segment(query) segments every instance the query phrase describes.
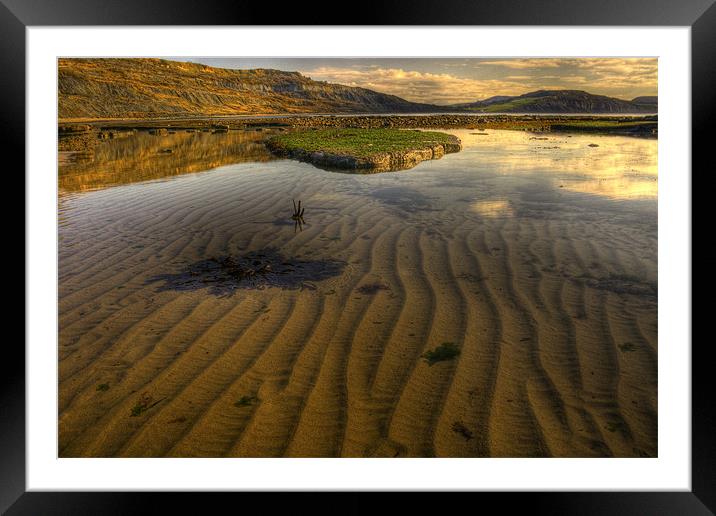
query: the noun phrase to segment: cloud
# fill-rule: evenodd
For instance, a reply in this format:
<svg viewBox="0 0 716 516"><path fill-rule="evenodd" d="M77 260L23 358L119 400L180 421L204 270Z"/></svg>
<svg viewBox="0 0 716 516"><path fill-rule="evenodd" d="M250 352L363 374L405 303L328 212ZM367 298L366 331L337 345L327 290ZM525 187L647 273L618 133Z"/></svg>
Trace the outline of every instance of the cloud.
<svg viewBox="0 0 716 516"><path fill-rule="evenodd" d="M404 98L411 101L441 105L470 102L498 95L517 95L540 89L580 89L593 93L625 98L632 98L639 95L653 95L657 93L658 62L656 58L519 58L475 61L469 74L462 69L454 71L455 67L443 66L447 73L438 73L397 68L382 67L378 65L344 67L331 65L300 71L313 79L366 88Z"/></svg>
<svg viewBox="0 0 716 516"><path fill-rule="evenodd" d="M639 68L643 70L655 70L657 66L657 58L616 58L601 57L597 58L528 58L498 59L494 60L488 59L477 61L476 65L480 67L500 67L510 69L549 69L559 68L564 69L575 68L587 70L630 72Z"/></svg>
<svg viewBox="0 0 716 516"><path fill-rule="evenodd" d="M505 75L505 79L518 77L533 82L542 82L545 87L549 84L562 88L584 87L591 92L619 96L627 98L636 94L656 94L658 81L658 58L519 58L479 61L475 67L489 70L492 75L501 71L508 73L514 70L532 73L530 79L526 79L524 75Z"/></svg>
<svg viewBox="0 0 716 516"><path fill-rule="evenodd" d="M497 66L512 69L523 69L546 68L556 68L561 66L565 63L563 59L549 58L516 58L514 59L482 60L478 62L478 66Z"/></svg>
<svg viewBox="0 0 716 516"><path fill-rule="evenodd" d="M313 69L302 72L313 79L366 88L385 93L399 96L411 101L443 105L453 103L470 102L491 96L497 91L510 95L517 95L527 91L522 83L517 81L493 79L484 80L461 77L444 73L432 73L406 70L399 68L373 68L369 70L361 70L353 68L327 67Z"/></svg>

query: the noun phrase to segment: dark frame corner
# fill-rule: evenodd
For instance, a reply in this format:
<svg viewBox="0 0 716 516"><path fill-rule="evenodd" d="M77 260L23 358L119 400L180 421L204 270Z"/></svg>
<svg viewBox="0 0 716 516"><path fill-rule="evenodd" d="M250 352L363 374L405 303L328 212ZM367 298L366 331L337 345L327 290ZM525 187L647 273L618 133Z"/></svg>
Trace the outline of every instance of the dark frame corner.
<svg viewBox="0 0 716 516"><path fill-rule="evenodd" d="M709 124L716 114L716 37L716 0L631 0L549 0L483 0L479 2L414 0L397 0L383 5L366 0L349 21L355 25L588 25L691 26L692 43L692 168L707 173L714 167L709 151ZM215 0L106 0L100 1L64 0L61 6L51 0L0 0L0 33L2 37L0 60L1 111L5 122L0 127L3 145L24 165L25 133L25 29L29 26L60 25L260 25L269 20L272 25L344 24L335 17L315 15L319 12L332 13L335 6L312 4L309 10L302 2L277 8L270 4ZM710 341L701 341L692 346L692 492L601 493L509 493L457 494L453 496L478 496L484 501L499 502L501 511L524 510L539 514L646 514L716 514L716 407L711 396L716 389L709 353ZM208 494L175 493L169 496L156 493L25 493L25 352L16 340L7 339L10 358L3 361L0 395L0 511L10 514L121 514L166 511L168 502L185 512L195 509L206 512ZM289 509L299 504L311 506L311 512L332 512L326 494L303 493L290 495L272 495L269 509ZM376 499L385 496L377 493L343 494L342 513L372 512ZM403 500L425 509L445 510L445 506L421 493L402 496ZM260 494L210 494L224 502L242 495L240 508ZM716 255L710 242L693 241L692 247L707 247L709 263L716 263ZM699 279L699 289L704 291L715 282L706 273ZM694 307L707 316L708 304ZM708 224L692 216L696 228Z"/></svg>

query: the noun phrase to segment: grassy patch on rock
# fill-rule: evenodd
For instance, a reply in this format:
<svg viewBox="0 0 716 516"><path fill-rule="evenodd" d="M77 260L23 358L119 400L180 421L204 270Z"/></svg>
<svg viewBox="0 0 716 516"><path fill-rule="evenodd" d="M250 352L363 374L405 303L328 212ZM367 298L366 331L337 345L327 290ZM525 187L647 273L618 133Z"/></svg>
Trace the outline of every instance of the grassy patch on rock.
<svg viewBox="0 0 716 516"><path fill-rule="evenodd" d="M456 152L461 149L460 139L453 135L432 131L406 130L386 128L331 128L327 129L293 131L275 136L267 141L267 145L272 152L279 155L313 163L320 166L343 169L372 169L379 171L410 168L423 160L441 158L445 153Z"/></svg>
<svg viewBox="0 0 716 516"><path fill-rule="evenodd" d="M449 134L432 131L426 131L391 129L376 129L347 128L343 129L327 129L289 132L277 136L272 140L285 149L301 149L307 151L321 151L366 158L375 154L385 152L396 152L431 147L435 145L451 145L457 143L457 138Z"/></svg>

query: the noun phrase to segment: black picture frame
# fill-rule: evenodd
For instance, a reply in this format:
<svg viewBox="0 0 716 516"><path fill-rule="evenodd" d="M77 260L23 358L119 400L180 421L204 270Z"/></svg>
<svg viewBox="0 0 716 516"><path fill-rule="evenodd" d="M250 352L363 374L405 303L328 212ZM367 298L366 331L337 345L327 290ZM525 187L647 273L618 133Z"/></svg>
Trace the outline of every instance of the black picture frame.
<svg viewBox="0 0 716 516"><path fill-rule="evenodd" d="M709 153L709 124L713 118L716 87L716 0L545 0L539 1L499 0L440 0L399 0L386 4L367 0L349 14L338 15L337 3L299 3L277 6L271 3L209 0L63 0L0 0L0 103L2 144L8 155L20 157L17 169L24 168L25 130L25 31L28 26L64 25L418 25L691 26L692 114L692 169L712 174L713 165ZM25 352L18 339L6 339L7 360L3 360L0 387L0 510L9 514L125 514L166 512L170 505L184 512L205 511L216 502L240 509L250 507L258 493L111 493L25 492ZM711 342L694 340L692 347L692 488L691 492L515 493L476 493L454 494L450 504L461 503L460 497L479 497L481 503L499 502L501 512L519 510L539 514L713 514L716 510L716 406L711 397L716 388L708 354ZM381 493L344 493L339 510L324 493L272 494L261 503L271 511L282 508L310 507L312 513L351 514L370 512L383 504ZM443 512L445 504L422 493L402 494L403 503ZM692 254L697 247L708 249L708 262L716 263L710 242L693 241ZM713 281L707 273L699 278L699 289L707 290ZM693 217L692 232L708 223ZM705 313L709 306L693 306Z"/></svg>

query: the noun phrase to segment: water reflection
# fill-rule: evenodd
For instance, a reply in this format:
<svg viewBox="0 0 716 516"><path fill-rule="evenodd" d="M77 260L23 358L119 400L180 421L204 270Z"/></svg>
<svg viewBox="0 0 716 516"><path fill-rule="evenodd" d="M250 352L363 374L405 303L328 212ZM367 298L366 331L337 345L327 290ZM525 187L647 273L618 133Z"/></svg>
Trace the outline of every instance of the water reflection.
<svg viewBox="0 0 716 516"><path fill-rule="evenodd" d="M336 195L336 188L344 188L349 195L364 195L409 214L417 214L446 208L434 195L438 187L460 189L453 199L468 198L471 211L485 217L509 217L519 213L520 207L509 193L525 186L525 179L540 185L538 190L560 194L570 192L595 195L609 200L656 200L658 193L657 168L657 139L580 134L536 133L502 130L478 133L472 130L449 130L463 141L463 150L438 160L426 161L407 172L364 175L349 174L351 179L302 165L296 168L324 173L320 178L331 183L332 188L315 194L328 198ZM59 187L61 193L78 192L202 171L226 165L245 162L264 162L274 159L262 142L272 131L231 131L226 133L178 132L161 136L140 132L128 138L103 140L91 151L59 155ZM295 230L301 230L304 222L293 219ZM475 196L465 191L478 187ZM284 161L280 166L282 170L290 167ZM491 177L504 179L498 182L490 181Z"/></svg>
<svg viewBox="0 0 716 516"><path fill-rule="evenodd" d="M518 131L493 131L488 134L479 136L469 131L456 131L464 146L464 151L451 159L482 168L491 168L495 173L503 175L538 175L552 181L554 187L576 192L594 194L618 200L635 199L656 199L658 194L657 167L657 140L629 137L576 134L570 135L554 133L535 135ZM491 209L473 207L477 211Z"/></svg>
<svg viewBox="0 0 716 516"><path fill-rule="evenodd" d="M100 142L93 150L76 153L59 153L59 192L72 192L92 190L117 185L157 179L206 170L230 164L245 162L263 162L274 159L262 143L270 131L232 131L225 133L189 132L178 130L175 134L153 135L148 132L139 132L132 136L120 139L110 139Z"/></svg>
<svg viewBox="0 0 716 516"><path fill-rule="evenodd" d="M493 218L512 216L514 211L510 202L506 200L487 200L483 201L476 201L471 204L471 209L484 217Z"/></svg>

